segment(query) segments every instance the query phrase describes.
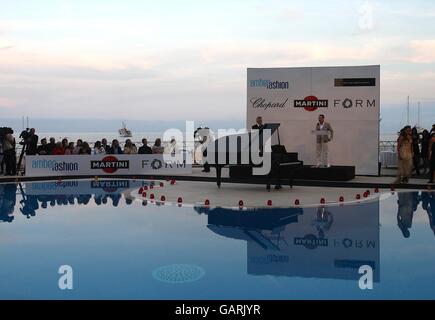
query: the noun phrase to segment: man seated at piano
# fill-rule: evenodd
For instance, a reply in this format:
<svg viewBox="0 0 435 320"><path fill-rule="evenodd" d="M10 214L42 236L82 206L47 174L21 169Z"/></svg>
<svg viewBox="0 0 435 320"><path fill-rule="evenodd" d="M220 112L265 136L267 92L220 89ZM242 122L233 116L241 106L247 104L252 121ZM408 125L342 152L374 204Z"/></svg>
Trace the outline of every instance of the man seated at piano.
<svg viewBox="0 0 435 320"><path fill-rule="evenodd" d="M261 116L257 116L256 120L256 124L252 126L253 131L254 130L259 130L259 146L260 156L263 156L263 145L264 147L263 140L263 129L268 127L267 126L266 124L263 124L263 120ZM272 161L271 174L273 173L275 175L279 174L279 162L273 157ZM275 189L280 190L282 187L279 180L275 186Z"/></svg>
<svg viewBox="0 0 435 320"><path fill-rule="evenodd" d="M252 126L252 129L262 130L264 127L263 120L262 122L262 117L260 116L259 115L256 119L256 124Z"/></svg>

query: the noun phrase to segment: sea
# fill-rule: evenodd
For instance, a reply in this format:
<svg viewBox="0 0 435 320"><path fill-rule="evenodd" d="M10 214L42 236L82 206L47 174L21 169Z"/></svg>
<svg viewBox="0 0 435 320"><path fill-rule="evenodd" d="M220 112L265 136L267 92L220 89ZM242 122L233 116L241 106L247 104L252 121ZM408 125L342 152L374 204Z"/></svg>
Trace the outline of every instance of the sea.
<svg viewBox="0 0 435 320"><path fill-rule="evenodd" d="M127 139L131 139L135 143L141 143L142 139L145 138L147 139L149 144L152 144L158 138L163 138L163 132L133 132L131 138L120 137L118 133L114 132L70 132L66 133L56 132L38 132L39 139L46 138L54 137L57 141L66 138L70 141L75 142L79 139L83 139L82 140L92 144L97 141L101 141L105 137L110 144L113 139L118 139L122 143ZM380 141L397 141L397 134L380 134Z"/></svg>

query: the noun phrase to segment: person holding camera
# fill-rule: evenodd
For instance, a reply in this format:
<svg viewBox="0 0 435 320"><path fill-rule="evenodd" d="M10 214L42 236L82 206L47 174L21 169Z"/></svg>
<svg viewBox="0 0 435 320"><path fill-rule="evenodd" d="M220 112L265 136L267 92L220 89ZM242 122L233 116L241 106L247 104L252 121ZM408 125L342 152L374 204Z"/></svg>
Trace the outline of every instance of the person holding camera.
<svg viewBox="0 0 435 320"><path fill-rule="evenodd" d="M33 128L31 128L25 140L26 145L27 149L26 150L26 155L36 155L38 150L37 151L37 146L39 137L35 134L35 129Z"/></svg>

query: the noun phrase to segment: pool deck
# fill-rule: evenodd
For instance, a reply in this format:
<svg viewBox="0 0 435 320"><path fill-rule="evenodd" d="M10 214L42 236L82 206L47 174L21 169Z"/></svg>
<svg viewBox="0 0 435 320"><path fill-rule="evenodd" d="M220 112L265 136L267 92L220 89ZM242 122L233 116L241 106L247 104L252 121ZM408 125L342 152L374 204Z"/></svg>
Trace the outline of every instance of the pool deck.
<svg viewBox="0 0 435 320"><path fill-rule="evenodd" d="M365 201L392 195L392 189L409 190L430 190L435 187L428 184L426 179L420 179L412 178L409 184L393 185L394 177L388 176L375 177L371 176L359 176L348 182L336 181L294 180L293 189L289 187L287 180L282 180L282 189L276 190L272 187L268 193L265 184L258 181L251 181L230 179L228 169L223 168L221 189L217 187L214 168L210 173L201 172L202 168L194 167L192 174L173 176L147 176L143 175L139 176L127 175L97 176L26 177L22 176L8 177L0 176L0 182L53 181L79 179L125 179L150 180L155 182L153 189L145 190L146 194L138 193L139 189L130 189L123 192L126 197L149 204L162 205L178 205L178 198L182 199L182 205L203 206L206 200L210 201L210 206L239 207L239 201L243 200L243 207L284 207L295 206L296 199L302 207L322 205L321 199L324 199L326 205L343 204ZM370 191L370 196L364 197L365 191ZM344 201L340 203L340 197L344 197ZM164 195L164 201L160 200ZM171 180L176 183L171 184Z"/></svg>
<svg viewBox="0 0 435 320"><path fill-rule="evenodd" d="M295 186L291 188L287 186L280 189L267 192L263 185L253 184L224 184L220 189L214 183L197 181L176 181L174 185L164 180L162 187L158 180L152 189L148 188L139 194L140 189L131 189L125 196L140 201L146 200L147 204L166 205L178 205L179 197L183 206L205 206L207 199L210 207L239 207L239 201L243 201L243 207L249 208L270 207L318 207L323 204L326 205L345 204L368 201L391 195L392 191L380 189L378 193L373 189L369 189L371 194L364 198L364 194L368 189L360 188L335 188ZM320 203L323 197L325 203ZM357 194L361 196L357 201Z"/></svg>

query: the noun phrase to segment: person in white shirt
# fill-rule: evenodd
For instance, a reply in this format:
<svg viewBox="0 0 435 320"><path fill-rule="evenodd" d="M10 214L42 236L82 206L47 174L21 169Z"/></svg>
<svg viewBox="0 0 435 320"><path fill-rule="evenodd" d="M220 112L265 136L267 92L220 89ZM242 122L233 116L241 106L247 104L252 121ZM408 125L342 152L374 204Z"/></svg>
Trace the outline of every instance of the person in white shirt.
<svg viewBox="0 0 435 320"><path fill-rule="evenodd" d="M167 145L166 146L164 152L166 154L171 154L169 155L174 156L178 154L179 153L179 149L176 142L175 138L172 138L169 144Z"/></svg>
<svg viewBox="0 0 435 320"><path fill-rule="evenodd" d="M316 138L316 160L317 162L316 167L330 167L328 160L328 142L332 141L334 132L330 124L325 121L325 117L322 113L318 118L318 122L315 129L317 131Z"/></svg>
<svg viewBox="0 0 435 320"><path fill-rule="evenodd" d="M103 147L101 142L100 141L96 141L94 145L93 155L94 154L98 155L102 154L106 154L106 151L104 147Z"/></svg>

